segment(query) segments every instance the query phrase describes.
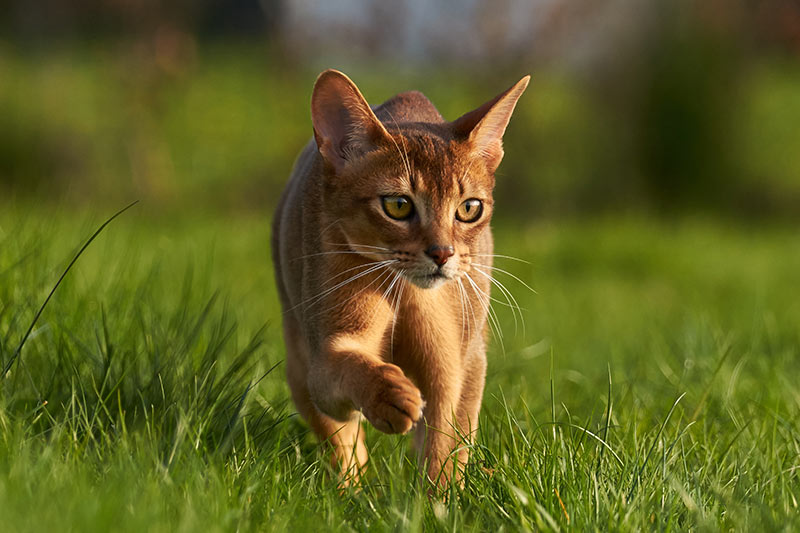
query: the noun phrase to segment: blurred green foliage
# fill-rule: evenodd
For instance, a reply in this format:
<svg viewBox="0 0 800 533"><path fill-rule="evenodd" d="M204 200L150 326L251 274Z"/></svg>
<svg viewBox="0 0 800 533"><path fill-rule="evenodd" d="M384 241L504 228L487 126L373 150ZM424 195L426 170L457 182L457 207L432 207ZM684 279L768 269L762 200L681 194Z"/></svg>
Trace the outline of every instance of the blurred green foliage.
<svg viewBox="0 0 800 533"><path fill-rule="evenodd" d="M171 63L117 43L107 48L71 45L43 54L0 46L0 197L38 197L83 202L140 198L159 209L266 209L272 206L288 175L295 156L311 134L308 101L317 69L281 61L276 50L251 44L204 45ZM553 68L533 70L533 83L519 105L506 137L506 158L499 171L498 193L507 213L554 214L609 210L688 207L750 214L795 215L800 212L800 138L794 133L800 120L800 66L791 61L763 61L745 70L728 66L726 56L712 47L706 55L678 40L654 55L658 59L646 72L630 78L636 98L606 96L623 85L600 88ZM400 70L378 62L347 70L373 105L403 90L421 89L449 120L482 103L526 73L515 67L479 77L463 68Z"/></svg>

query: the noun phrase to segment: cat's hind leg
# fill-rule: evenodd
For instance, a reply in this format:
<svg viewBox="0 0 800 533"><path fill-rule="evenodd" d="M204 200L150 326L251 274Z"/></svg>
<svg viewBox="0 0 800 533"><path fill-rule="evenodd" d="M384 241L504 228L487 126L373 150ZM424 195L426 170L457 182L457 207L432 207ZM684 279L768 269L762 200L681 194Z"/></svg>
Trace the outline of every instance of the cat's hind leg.
<svg viewBox="0 0 800 533"><path fill-rule="evenodd" d="M293 400L300 414L308 423L321 442L329 446L332 451L332 466L340 471L342 485L346 486L357 482L368 460L368 455L364 440L364 430L361 426L361 415L355 411L348 421L338 421L320 412L312 402L308 388L308 350L305 342L291 317L287 317L284 322L284 333L287 352L287 377Z"/></svg>

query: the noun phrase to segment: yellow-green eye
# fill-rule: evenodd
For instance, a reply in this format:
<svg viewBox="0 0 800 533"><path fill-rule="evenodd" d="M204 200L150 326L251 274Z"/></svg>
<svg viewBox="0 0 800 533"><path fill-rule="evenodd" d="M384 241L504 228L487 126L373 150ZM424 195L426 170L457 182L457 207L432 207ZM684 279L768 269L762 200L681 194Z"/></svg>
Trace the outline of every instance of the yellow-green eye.
<svg viewBox="0 0 800 533"><path fill-rule="evenodd" d="M406 196L384 196L382 199L382 205L385 212L389 217L398 220L404 220L410 218L414 212L414 206L410 199Z"/></svg>
<svg viewBox="0 0 800 533"><path fill-rule="evenodd" d="M456 218L463 222L474 222L481 216L483 209L482 201L473 198L465 201L459 206L456 212Z"/></svg>

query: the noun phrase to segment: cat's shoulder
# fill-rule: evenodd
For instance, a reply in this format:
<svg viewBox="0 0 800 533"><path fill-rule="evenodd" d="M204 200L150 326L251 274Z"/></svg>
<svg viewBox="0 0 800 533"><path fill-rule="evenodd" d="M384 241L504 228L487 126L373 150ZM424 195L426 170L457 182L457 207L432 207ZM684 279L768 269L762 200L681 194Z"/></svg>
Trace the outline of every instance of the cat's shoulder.
<svg viewBox="0 0 800 533"><path fill-rule="evenodd" d="M418 122L439 123L444 122L444 119L430 100L425 95L418 91L409 91L407 92L399 93L373 109L373 110L380 121L387 125L391 125L395 123L410 122Z"/></svg>

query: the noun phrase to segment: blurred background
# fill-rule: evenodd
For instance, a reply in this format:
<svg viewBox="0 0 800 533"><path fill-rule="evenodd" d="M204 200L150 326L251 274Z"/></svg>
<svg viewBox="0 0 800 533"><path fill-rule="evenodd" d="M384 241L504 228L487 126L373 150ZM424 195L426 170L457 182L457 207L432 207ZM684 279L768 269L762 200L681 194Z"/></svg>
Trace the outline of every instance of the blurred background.
<svg viewBox="0 0 800 533"><path fill-rule="evenodd" d="M504 218L561 217L613 212L646 212L661 216L689 212L755 220L797 220L800 211L800 5L795 0L720 0L663 2L631 0L474 0L433 3L417 0L376 3L365 0L326 2L275 0L73 0L6 0L0 16L0 209L12 202L84 206L117 205L139 198L146 209L167 212L271 211L296 155L311 134L308 104L315 75L324 68L337 67L350 75L373 105L405 89L423 90L448 120L472 109L529 72L534 78L506 134L506 159L500 169L497 193Z"/></svg>

